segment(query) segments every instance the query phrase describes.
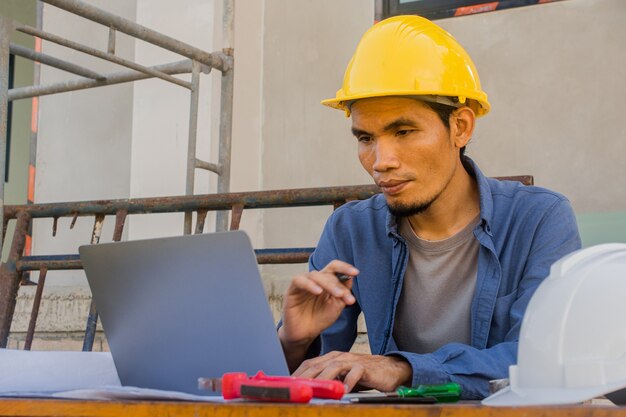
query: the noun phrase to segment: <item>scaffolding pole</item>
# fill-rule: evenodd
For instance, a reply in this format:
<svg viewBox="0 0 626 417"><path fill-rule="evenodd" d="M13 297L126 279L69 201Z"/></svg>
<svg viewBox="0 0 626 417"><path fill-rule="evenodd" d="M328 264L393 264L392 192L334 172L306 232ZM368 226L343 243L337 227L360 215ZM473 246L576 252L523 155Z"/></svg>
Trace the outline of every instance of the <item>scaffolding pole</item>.
<svg viewBox="0 0 626 417"><path fill-rule="evenodd" d="M229 71L222 71L221 88L220 123L219 132L219 165L220 171L218 179L217 190L218 193L225 193L230 191L232 127L234 76L234 62L233 58L234 54L234 0L223 0L223 37L222 42L224 55L230 60ZM221 211L216 214L216 231L224 231L228 229L228 212Z"/></svg>
<svg viewBox="0 0 626 417"><path fill-rule="evenodd" d="M193 195L194 193L196 158L197 127L199 96L199 82L200 64L194 60L192 67L192 77L191 86L189 119L188 138L187 168L186 177L186 195ZM184 234L190 234L192 226L192 212L186 212L184 223Z"/></svg>

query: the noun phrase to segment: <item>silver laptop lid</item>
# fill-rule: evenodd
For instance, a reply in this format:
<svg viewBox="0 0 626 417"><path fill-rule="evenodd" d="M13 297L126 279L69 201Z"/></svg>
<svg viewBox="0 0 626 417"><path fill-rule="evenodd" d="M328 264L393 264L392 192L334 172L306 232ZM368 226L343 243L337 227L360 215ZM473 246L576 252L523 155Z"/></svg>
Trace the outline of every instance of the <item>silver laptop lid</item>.
<svg viewBox="0 0 626 417"><path fill-rule="evenodd" d="M248 236L243 231L237 231L83 246L78 249L122 385L180 391L195 394L209 394L197 389L197 377L220 377L223 373L240 371L252 374L262 369L267 374L288 375L288 370L264 291L254 253Z"/></svg>

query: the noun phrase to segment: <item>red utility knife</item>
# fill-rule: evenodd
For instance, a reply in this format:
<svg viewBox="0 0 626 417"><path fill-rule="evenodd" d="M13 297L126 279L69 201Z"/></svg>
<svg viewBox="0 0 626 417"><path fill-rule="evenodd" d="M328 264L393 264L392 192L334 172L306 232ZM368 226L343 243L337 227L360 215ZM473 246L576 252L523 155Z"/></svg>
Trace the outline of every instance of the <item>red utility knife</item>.
<svg viewBox="0 0 626 417"><path fill-rule="evenodd" d="M232 399L241 398L262 401L295 402L302 403L310 402L311 398L340 399L346 391L343 383L339 381L307 379L303 378L265 375L261 370L255 375L251 377L244 373L225 373L222 378L199 378L199 387L213 391L217 391L221 389L224 399Z"/></svg>

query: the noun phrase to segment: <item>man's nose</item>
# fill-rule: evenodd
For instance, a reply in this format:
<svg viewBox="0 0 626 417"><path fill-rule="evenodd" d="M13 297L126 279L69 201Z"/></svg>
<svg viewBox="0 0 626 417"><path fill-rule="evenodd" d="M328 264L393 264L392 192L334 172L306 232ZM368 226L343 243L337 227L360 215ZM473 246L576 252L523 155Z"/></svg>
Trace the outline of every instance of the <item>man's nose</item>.
<svg viewBox="0 0 626 417"><path fill-rule="evenodd" d="M375 161L373 167L374 171L381 172L387 171L391 169L397 169L400 165L400 160L398 157L398 152L399 150L396 144L389 140L380 137L376 142L375 149Z"/></svg>

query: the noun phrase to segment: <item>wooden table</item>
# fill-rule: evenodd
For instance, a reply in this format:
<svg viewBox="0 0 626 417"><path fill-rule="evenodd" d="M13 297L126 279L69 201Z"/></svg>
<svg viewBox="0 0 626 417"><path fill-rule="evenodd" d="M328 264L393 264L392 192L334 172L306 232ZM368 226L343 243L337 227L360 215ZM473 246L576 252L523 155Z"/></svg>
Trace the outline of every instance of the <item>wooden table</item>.
<svg viewBox="0 0 626 417"><path fill-rule="evenodd" d="M260 416L299 417L337 417L342 416L365 417L445 417L452 416L475 417L498 417L502 416L527 417L626 417L626 407L597 406L593 405L546 407L500 408L484 407L478 404L428 405L387 405L321 404L307 405L250 403L246 404L228 404L149 401L99 401L34 399L0 399L0 417L118 417L122 416L143 417L221 417L256 417Z"/></svg>

